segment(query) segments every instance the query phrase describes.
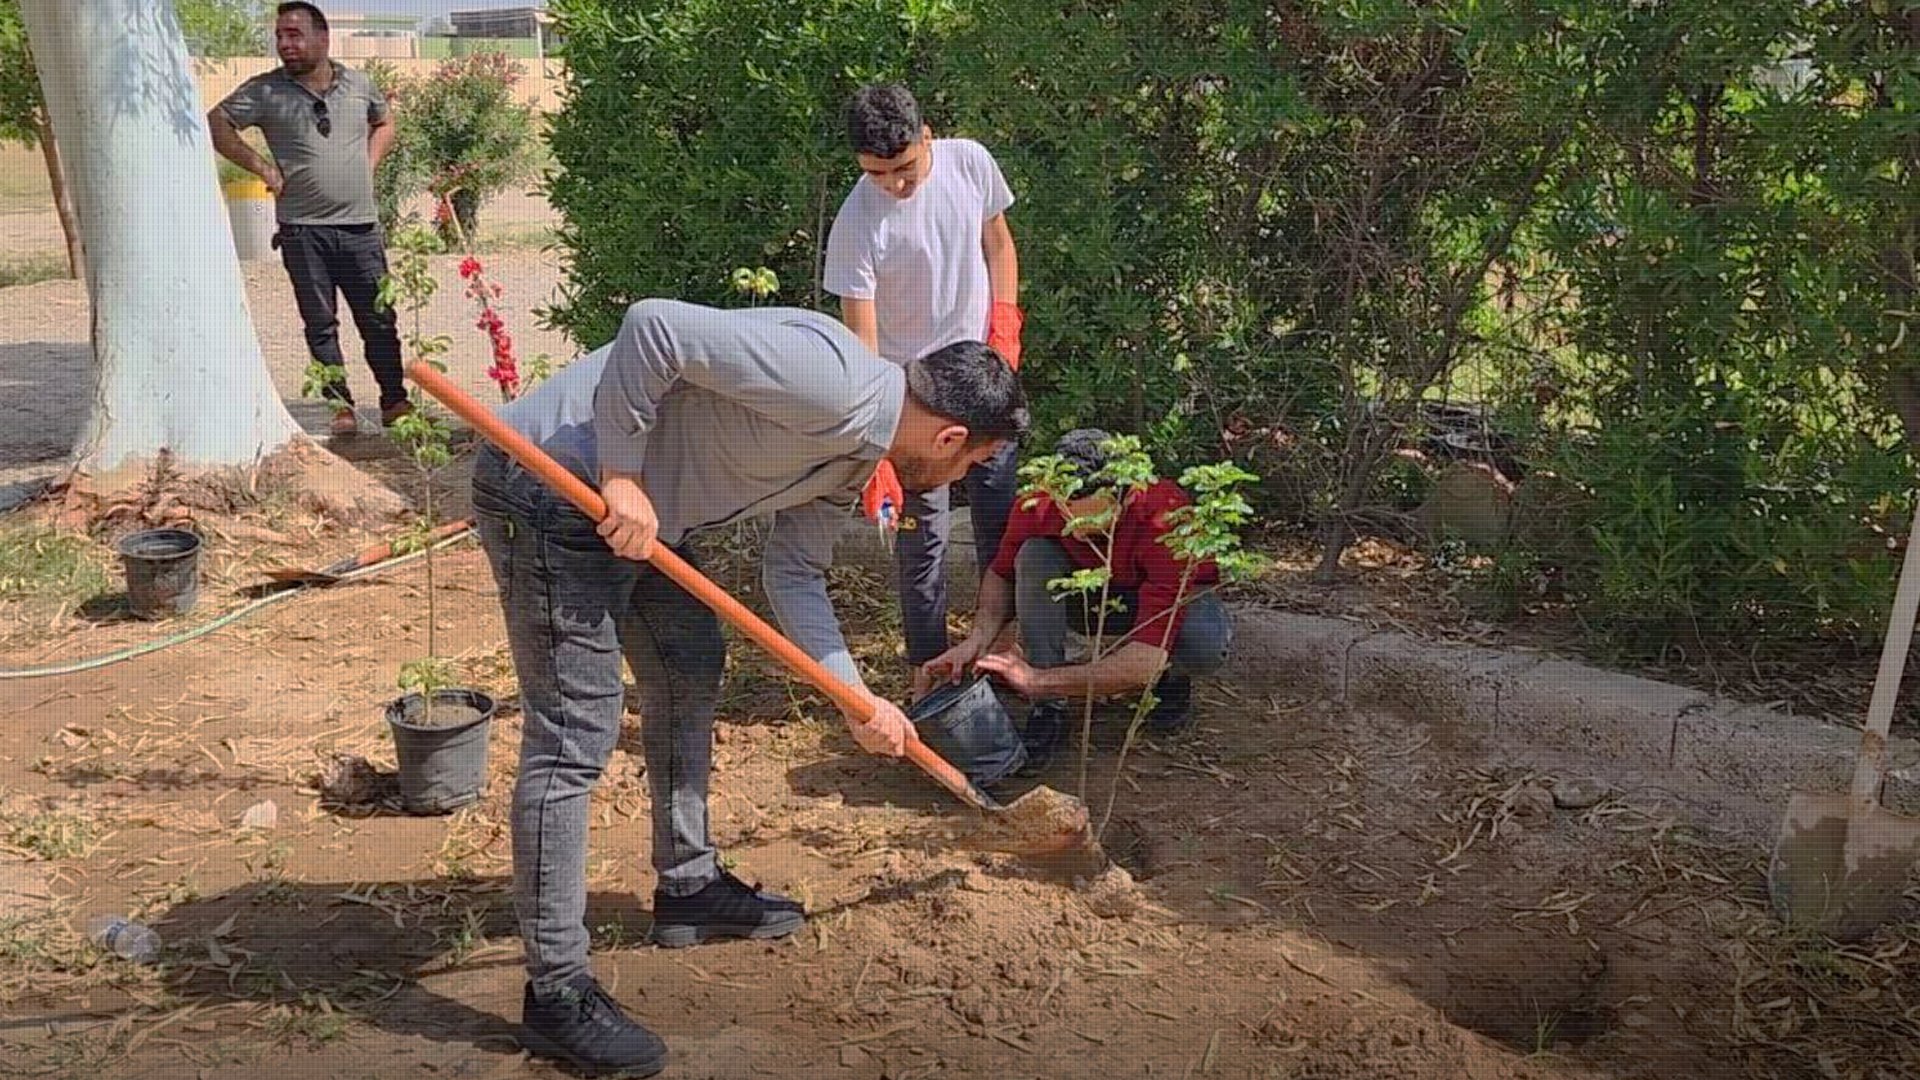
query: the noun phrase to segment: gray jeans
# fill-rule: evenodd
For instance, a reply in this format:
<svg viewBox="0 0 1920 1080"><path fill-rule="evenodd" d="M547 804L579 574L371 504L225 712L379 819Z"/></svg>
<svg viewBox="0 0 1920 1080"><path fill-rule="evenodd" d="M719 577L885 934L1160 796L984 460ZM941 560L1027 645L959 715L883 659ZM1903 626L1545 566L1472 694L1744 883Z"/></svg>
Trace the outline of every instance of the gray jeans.
<svg viewBox="0 0 1920 1080"><path fill-rule="evenodd" d="M713 718L724 666L725 643L717 615L649 565L616 557L597 534L592 521L495 448L483 447L476 463L472 488L476 525L500 593L524 711L524 727L512 818L516 905L530 977L539 991L554 989L588 970L589 939L585 921L590 795L619 738L624 709L623 654L640 688L645 758L653 803L653 861L662 891L674 896L696 893L718 875L706 814Z"/></svg>
<svg viewBox="0 0 1920 1080"><path fill-rule="evenodd" d="M947 581L945 559L951 523L949 486L907 495L905 510L916 526L896 533L896 560L908 662L917 668L949 648ZM989 460L972 468L966 476L977 564L983 572L996 555L1018 492L1017 446L1008 442Z"/></svg>
<svg viewBox="0 0 1920 1080"><path fill-rule="evenodd" d="M1037 669L1060 667L1066 663L1066 643L1069 632L1091 634L1099 624L1096 614L1098 595L1089 598L1077 593L1056 599L1047 587L1049 581L1071 575L1077 568L1059 541L1034 537L1023 544L1016 560L1015 600L1017 616L1027 661ZM1209 675L1223 666L1232 643L1231 616L1215 594L1182 603L1180 626L1171 649L1166 674L1191 677ZM1138 596L1131 590L1114 590L1125 610L1108 613L1103 629L1108 644L1132 629Z"/></svg>

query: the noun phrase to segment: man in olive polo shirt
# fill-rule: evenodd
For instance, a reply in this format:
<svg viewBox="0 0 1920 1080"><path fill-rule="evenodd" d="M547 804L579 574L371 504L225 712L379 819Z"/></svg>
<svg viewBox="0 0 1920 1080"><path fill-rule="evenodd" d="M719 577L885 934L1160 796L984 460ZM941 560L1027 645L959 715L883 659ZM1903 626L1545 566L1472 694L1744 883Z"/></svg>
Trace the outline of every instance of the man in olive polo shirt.
<svg viewBox="0 0 1920 1080"><path fill-rule="evenodd" d="M409 410L395 313L375 302L388 266L375 202L373 172L396 136L388 102L367 76L330 60L327 17L310 2L279 3L274 34L282 67L247 80L207 114L214 146L222 155L262 178L277 199L278 243L291 281L312 359L338 370L339 377L326 394L335 406L333 434L351 434L357 426L339 342L337 295L345 296L364 345L367 362L379 385L382 422L389 425ZM240 137L240 129L260 127L275 160L267 161Z"/></svg>

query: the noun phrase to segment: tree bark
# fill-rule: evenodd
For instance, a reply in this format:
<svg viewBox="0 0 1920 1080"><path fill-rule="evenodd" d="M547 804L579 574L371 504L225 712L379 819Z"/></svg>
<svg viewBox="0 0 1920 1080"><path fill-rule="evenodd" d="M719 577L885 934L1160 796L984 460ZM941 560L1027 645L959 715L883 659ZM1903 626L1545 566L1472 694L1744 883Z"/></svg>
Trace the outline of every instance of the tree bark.
<svg viewBox="0 0 1920 1080"><path fill-rule="evenodd" d="M132 484L164 450L172 464L188 469L253 465L300 434L273 384L252 324L226 209L219 195L211 140L173 5L142 0L23 0L21 7L36 59L50 127L57 136L84 246L97 380L94 408L75 445L75 469L100 490Z"/></svg>
<svg viewBox="0 0 1920 1080"><path fill-rule="evenodd" d="M84 280L86 271L83 246L57 138L43 111L33 118L37 140L42 150L57 216L63 232L71 277Z"/></svg>

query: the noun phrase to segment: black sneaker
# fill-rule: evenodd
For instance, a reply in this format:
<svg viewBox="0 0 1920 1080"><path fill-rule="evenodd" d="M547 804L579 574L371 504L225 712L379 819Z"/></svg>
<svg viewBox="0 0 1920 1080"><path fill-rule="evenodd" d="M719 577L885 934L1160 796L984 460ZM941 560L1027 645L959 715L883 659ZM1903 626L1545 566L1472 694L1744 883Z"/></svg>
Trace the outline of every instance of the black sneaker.
<svg viewBox="0 0 1920 1080"><path fill-rule="evenodd" d="M1155 685L1154 694L1158 701L1148 714L1146 725L1150 731L1163 734L1178 733L1192 726L1192 680L1185 676L1165 676Z"/></svg>
<svg viewBox="0 0 1920 1080"><path fill-rule="evenodd" d="M805 913L800 903L750 887L731 874L724 871L699 893L677 898L656 891L654 899L654 922L650 938L653 943L667 948L681 948L720 938L775 939L793 934L805 925Z"/></svg>
<svg viewBox="0 0 1920 1080"><path fill-rule="evenodd" d="M1022 735L1026 750L1026 764L1017 771L1016 775L1030 777L1042 774L1052 767L1055 757L1067 743L1069 732L1067 712L1063 704L1056 701L1034 703L1029 712Z"/></svg>
<svg viewBox="0 0 1920 1080"><path fill-rule="evenodd" d="M668 1060L667 1046L659 1037L633 1021L591 976L581 976L543 1002L528 983L523 998L522 1046L536 1056L568 1064L586 1075L597 1077L650 1077L664 1070Z"/></svg>

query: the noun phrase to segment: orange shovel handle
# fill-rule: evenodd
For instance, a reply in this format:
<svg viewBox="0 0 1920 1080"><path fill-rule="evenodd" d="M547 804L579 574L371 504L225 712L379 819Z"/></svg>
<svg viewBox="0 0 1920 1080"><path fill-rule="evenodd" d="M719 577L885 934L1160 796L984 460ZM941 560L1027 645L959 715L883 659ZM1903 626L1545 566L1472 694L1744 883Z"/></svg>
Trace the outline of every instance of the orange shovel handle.
<svg viewBox="0 0 1920 1080"><path fill-rule="evenodd" d="M871 700L852 689L763 620L662 544L655 543L647 559L669 578L779 659L786 667L824 693L845 712L865 723L875 714ZM532 471L597 523L605 517L608 508L599 493L560 465L431 365L418 361L407 369L411 379L499 448ZM914 736L910 726L904 755L955 795L982 809L998 809L998 805L972 785L964 775Z"/></svg>
<svg viewBox="0 0 1920 1080"><path fill-rule="evenodd" d="M394 554L394 541L386 541L367 548L339 565L341 573L374 565L392 558ZM473 525L471 520L462 519L444 524L431 532L426 538L426 543L433 544L471 529Z"/></svg>

